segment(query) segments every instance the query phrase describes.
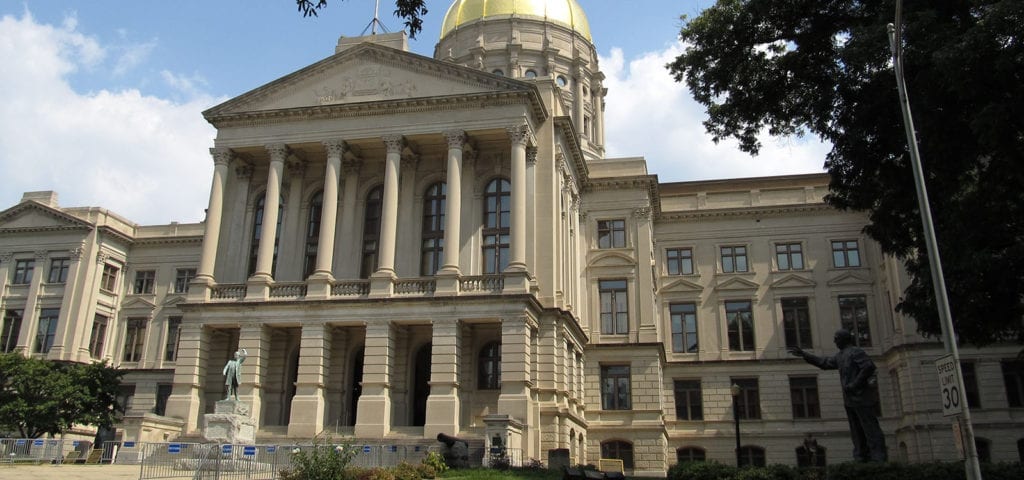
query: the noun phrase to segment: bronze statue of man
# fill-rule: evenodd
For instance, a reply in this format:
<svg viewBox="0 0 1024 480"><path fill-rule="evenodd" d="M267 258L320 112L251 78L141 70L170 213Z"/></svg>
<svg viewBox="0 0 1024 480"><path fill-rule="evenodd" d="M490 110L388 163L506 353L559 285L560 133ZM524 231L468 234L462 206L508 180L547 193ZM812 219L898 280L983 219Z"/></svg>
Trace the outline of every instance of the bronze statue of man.
<svg viewBox="0 0 1024 480"><path fill-rule="evenodd" d="M834 356L820 357L808 353L797 347L789 349L792 355L803 358L806 362L824 370L839 369L845 408L854 445L853 454L855 460L865 462L886 462L887 456L884 435L881 430L875 411L877 400L877 389L876 366L864 350L854 345L853 335L847 330L841 329L835 333L834 342L840 350Z"/></svg>
<svg viewBox="0 0 1024 480"><path fill-rule="evenodd" d="M233 359L228 360L224 368L223 373L225 377L226 395L225 400L233 399L238 401L237 391L238 387L241 382L241 366L247 356L245 348L235 352Z"/></svg>

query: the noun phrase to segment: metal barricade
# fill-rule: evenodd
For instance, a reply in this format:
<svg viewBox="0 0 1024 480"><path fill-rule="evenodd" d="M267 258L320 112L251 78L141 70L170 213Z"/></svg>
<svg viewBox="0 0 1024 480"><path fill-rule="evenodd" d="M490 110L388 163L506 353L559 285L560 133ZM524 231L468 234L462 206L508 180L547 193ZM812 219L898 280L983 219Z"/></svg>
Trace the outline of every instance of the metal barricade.
<svg viewBox="0 0 1024 480"><path fill-rule="evenodd" d="M9 463L31 462L36 463L61 463L64 457L65 443L71 444L63 440L51 439L2 438L0 442L0 451L3 457L2 462Z"/></svg>

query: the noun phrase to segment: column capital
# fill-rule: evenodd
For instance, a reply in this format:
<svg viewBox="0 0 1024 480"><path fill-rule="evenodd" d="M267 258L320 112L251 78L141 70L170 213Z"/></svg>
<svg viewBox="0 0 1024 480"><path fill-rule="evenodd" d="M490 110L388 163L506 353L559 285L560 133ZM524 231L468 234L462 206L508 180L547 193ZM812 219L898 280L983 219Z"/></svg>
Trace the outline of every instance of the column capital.
<svg viewBox="0 0 1024 480"><path fill-rule="evenodd" d="M387 135L382 137L382 140L386 147L388 154L397 153L395 154L400 154L406 145L405 137L401 135Z"/></svg>
<svg viewBox="0 0 1024 480"><path fill-rule="evenodd" d="M283 163L288 153L288 148L286 144L280 143L275 144L270 144L265 146L266 150L267 150L271 157L271 162L281 162Z"/></svg>
<svg viewBox="0 0 1024 480"><path fill-rule="evenodd" d="M647 207L643 207L635 209L632 213L634 218L642 219L646 219L650 217L651 213L651 209Z"/></svg>
<svg viewBox="0 0 1024 480"><path fill-rule="evenodd" d="M527 165L535 165L537 161L538 153L538 148L531 146L526 147L526 161Z"/></svg>
<svg viewBox="0 0 1024 480"><path fill-rule="evenodd" d="M254 166L250 163L246 161L239 160L236 164L235 169L236 177L239 179L246 179L251 178L254 171Z"/></svg>
<svg viewBox="0 0 1024 480"><path fill-rule="evenodd" d="M306 162L301 160L297 160L299 161L287 162L287 166L289 173L293 176L301 176L304 174L306 167Z"/></svg>
<svg viewBox="0 0 1024 480"><path fill-rule="evenodd" d="M108 253L104 252L98 252L96 256L96 261L97 265L103 265L110 256Z"/></svg>
<svg viewBox="0 0 1024 480"><path fill-rule="evenodd" d="M363 163L361 160L349 160L342 163L342 170L343 174L347 176L352 175L358 175L362 167Z"/></svg>
<svg viewBox="0 0 1024 480"><path fill-rule="evenodd" d="M327 151L328 157L336 157L340 159L348 149L347 143L341 139L330 139L322 142Z"/></svg>
<svg viewBox="0 0 1024 480"><path fill-rule="evenodd" d="M233 158L235 158L234 152L230 148L224 147L213 147L209 149L209 151L213 158L214 164L227 166Z"/></svg>
<svg viewBox="0 0 1024 480"><path fill-rule="evenodd" d="M513 144L526 145L529 143L532 133L528 124L520 124L507 127L506 129L508 133L509 137Z"/></svg>
<svg viewBox="0 0 1024 480"><path fill-rule="evenodd" d="M45 250L38 250L34 252L35 258L42 261L42 260L46 260L49 256L49 251Z"/></svg>
<svg viewBox="0 0 1024 480"><path fill-rule="evenodd" d="M443 134L447 141L449 149L462 149L467 140L467 136L464 130L451 130L443 132Z"/></svg>

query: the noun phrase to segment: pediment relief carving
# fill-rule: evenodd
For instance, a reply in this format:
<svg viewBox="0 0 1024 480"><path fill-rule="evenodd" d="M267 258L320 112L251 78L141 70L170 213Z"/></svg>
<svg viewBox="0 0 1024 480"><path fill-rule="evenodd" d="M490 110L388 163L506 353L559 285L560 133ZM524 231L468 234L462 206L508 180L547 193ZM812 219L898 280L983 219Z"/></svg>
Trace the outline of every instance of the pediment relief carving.
<svg viewBox="0 0 1024 480"><path fill-rule="evenodd" d="M806 288L810 287L812 288L816 286L816 282L799 274L792 273L781 276L772 282L770 286L773 288Z"/></svg>
<svg viewBox="0 0 1024 480"><path fill-rule="evenodd" d="M663 286L660 291L666 293L681 293L700 292L705 288L699 284L684 278L682 278L671 282Z"/></svg>
<svg viewBox="0 0 1024 480"><path fill-rule="evenodd" d="M828 286L858 285L872 284L868 276L859 272L855 272L851 271L842 273L831 279L827 283Z"/></svg>
<svg viewBox="0 0 1024 480"><path fill-rule="evenodd" d="M621 252L604 252L596 255L589 261L589 266L594 267L627 266L631 267L636 265L636 260L631 256Z"/></svg>
<svg viewBox="0 0 1024 480"><path fill-rule="evenodd" d="M760 285L752 281L742 277L730 277L719 282L715 287L715 291L744 290L756 290Z"/></svg>

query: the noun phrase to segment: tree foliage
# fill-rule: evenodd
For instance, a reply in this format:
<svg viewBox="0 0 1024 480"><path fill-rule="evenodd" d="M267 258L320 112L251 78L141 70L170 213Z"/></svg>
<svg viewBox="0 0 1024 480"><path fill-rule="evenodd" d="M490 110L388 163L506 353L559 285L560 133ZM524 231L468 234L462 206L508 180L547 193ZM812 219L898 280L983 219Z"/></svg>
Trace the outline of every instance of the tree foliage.
<svg viewBox="0 0 1024 480"><path fill-rule="evenodd" d="M894 20L894 0L721 0L685 24L679 34L687 49L667 66L677 81L685 81L694 98L707 108L706 130L717 140L735 137L745 152L758 153L760 134L783 135L814 133L834 145L824 164L832 177L828 202L841 209L866 211L870 221L864 232L879 242L884 252L902 259L912 278L897 308L917 319L919 332L935 336L940 330L891 61L886 26ZM1006 339L1024 340L1024 52L1024 0L907 0L904 4L903 44L905 73L956 330L961 340L979 345Z"/></svg>
<svg viewBox="0 0 1024 480"><path fill-rule="evenodd" d="M404 24L406 29L409 33L410 38L415 38L418 33L422 30L422 17L428 13L425 4L425 0L395 0L396 9L393 13L397 17L404 19ZM320 9L326 8L328 4L328 0L295 0L299 11L304 17L317 16Z"/></svg>
<svg viewBox="0 0 1024 480"><path fill-rule="evenodd" d="M61 363L26 357L12 353L0 355L0 431L16 431L24 438L34 438L47 434L57 435L76 424L111 426L116 420L121 407L115 401L123 372L104 363L83 364Z"/></svg>

